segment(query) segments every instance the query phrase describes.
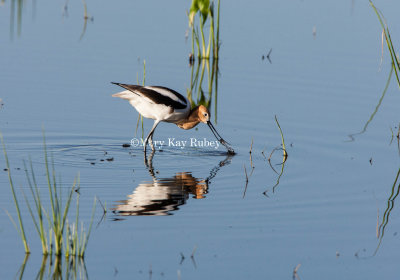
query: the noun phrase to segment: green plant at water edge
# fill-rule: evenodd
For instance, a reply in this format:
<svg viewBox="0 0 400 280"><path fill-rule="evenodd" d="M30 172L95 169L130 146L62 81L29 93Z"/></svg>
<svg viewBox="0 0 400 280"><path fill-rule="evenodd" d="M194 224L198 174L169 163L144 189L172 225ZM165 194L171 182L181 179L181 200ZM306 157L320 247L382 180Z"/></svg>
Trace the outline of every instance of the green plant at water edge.
<svg viewBox="0 0 400 280"><path fill-rule="evenodd" d="M400 65L399 58L395 51L391 38L388 26L386 20L383 15L381 11L376 8L372 2L370 0L370 4L374 10L378 18L383 30L382 32L384 37L389 51L392 62L392 66L395 72L395 73L399 87L400 87L400 78L399 80Z"/></svg>
<svg viewBox="0 0 400 280"><path fill-rule="evenodd" d="M81 224L80 229L78 228L79 222L79 201L80 195L79 192L77 197L76 214L76 219L74 224L69 225L68 220L67 221L67 232L66 236L67 238L67 242L65 242L65 257L73 256L84 257L84 256L88 242L92 227L95 210L96 202L96 197L94 200L90 225L87 234L84 228L82 221Z"/></svg>
<svg viewBox="0 0 400 280"><path fill-rule="evenodd" d="M275 120L280 131L281 138L282 142L283 156L283 163L285 162L288 156L285 144L283 133L277 118L275 114Z"/></svg>
<svg viewBox="0 0 400 280"><path fill-rule="evenodd" d="M189 13L189 27L191 28L192 42L192 54L195 55L195 44L197 47L197 57L200 59L209 59L211 51L212 49L212 55L213 59L218 59L219 45L219 29L220 7L220 1L217 2L217 8L216 19L215 21L214 6L214 0L192 0L191 7ZM204 27L208 18L210 22L209 37L207 47L205 42ZM200 29L195 27L195 16L198 15L200 25Z"/></svg>
<svg viewBox="0 0 400 280"><path fill-rule="evenodd" d="M273 193L275 192L275 188L279 185L281 176L283 175L285 164L288 157L287 149L286 148L283 133L281 127L279 123L276 114L275 116L275 120L280 132L282 144L281 143L282 148L278 147L274 148L270 154L268 160L270 166L273 171L278 174L278 177L275 185L272 187ZM283 152L283 156L282 163L280 163L282 167L280 173L278 173L272 165L271 162L271 158L273 154L276 150L282 150ZM267 196L267 190L266 191L262 193Z"/></svg>
<svg viewBox="0 0 400 280"><path fill-rule="evenodd" d="M24 245L25 251L29 255L30 251L26 237L20 210L18 200L16 196L14 185L12 180L11 171L7 154L3 137L1 133L0 134L0 138L2 143L6 164L8 174L9 182L13 197L18 217L19 224L19 228L11 217L11 215L9 215L10 218L19 233L20 233L22 241Z"/></svg>
<svg viewBox="0 0 400 280"><path fill-rule="evenodd" d="M46 211L43 204L43 201L32 164L31 159L29 162L29 169L24 161L24 166L31 197L34 203L33 208L26 194L22 191L27 207L41 242L43 255L52 255L61 256L64 248L65 256L74 256L83 257L85 252L92 226L96 201L94 202L92 216L88 233L84 232L83 225L80 228L80 234L78 237L79 213L79 175L75 179L71 187L68 191L65 199L62 197L61 188L56 179L56 174L53 161L51 165L51 171L48 158L47 149L44 137L44 150L45 164L47 184L51 209ZM10 183L19 219L21 236L24 242L26 253L30 253L26 243L26 238L23 229L22 219L11 175L9 175ZM77 206L75 223L70 225L67 218L69 212L74 191L77 193ZM4 152L9 173L10 169L4 143L2 138Z"/></svg>

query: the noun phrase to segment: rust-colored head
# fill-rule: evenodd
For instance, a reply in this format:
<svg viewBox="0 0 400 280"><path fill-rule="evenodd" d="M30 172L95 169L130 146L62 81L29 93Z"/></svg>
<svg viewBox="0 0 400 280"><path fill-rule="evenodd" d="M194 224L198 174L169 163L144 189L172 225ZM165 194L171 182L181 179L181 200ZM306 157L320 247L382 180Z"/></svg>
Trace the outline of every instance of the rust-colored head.
<svg viewBox="0 0 400 280"><path fill-rule="evenodd" d="M208 123L210 120L210 113L208 109L205 106L201 105L198 108L198 117L200 121L200 122L204 123Z"/></svg>

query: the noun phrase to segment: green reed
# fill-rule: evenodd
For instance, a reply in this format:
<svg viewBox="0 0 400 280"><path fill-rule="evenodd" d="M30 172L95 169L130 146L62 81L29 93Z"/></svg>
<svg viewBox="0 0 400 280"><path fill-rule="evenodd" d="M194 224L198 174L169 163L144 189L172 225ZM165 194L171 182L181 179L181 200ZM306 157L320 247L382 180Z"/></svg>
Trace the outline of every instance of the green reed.
<svg viewBox="0 0 400 280"><path fill-rule="evenodd" d="M51 209L46 211L44 205L40 190L31 160L29 160L29 168L24 160L24 167L29 189L33 203L33 207L22 189L24 199L42 246L42 251L43 255L52 255L61 256L64 250L65 256L76 256L83 257L86 249L92 226L96 202L94 202L93 207L92 216L89 229L87 233L83 230L83 223L80 229L80 233L78 236L79 214L79 173L64 198L61 190L61 186L56 179L56 174L53 160L50 167L44 134L43 139L45 164L47 187ZM29 254L29 248L27 243L20 209L10 171L10 168L3 138L1 137L7 167L9 174L9 180L18 216L19 226L18 230L20 234L25 247L25 252ZM78 192L78 196L76 200L77 206L75 223L70 225L67 219L71 204L74 192Z"/></svg>
<svg viewBox="0 0 400 280"><path fill-rule="evenodd" d="M5 156L6 166L8 174L9 182L13 197L18 217L19 226L18 228L16 224L9 214L9 216L16 228L19 232L21 236L22 241L24 245L25 251L28 255L30 252L24 228L23 222L19 205L17 197L15 192L15 188L13 182L11 174L11 170L7 154L3 137L1 133L0 134L0 138L2 143L4 155Z"/></svg>
<svg viewBox="0 0 400 280"><path fill-rule="evenodd" d="M399 80L400 64L398 55L395 51L391 38L389 29L386 20L383 15L383 14L380 10L376 8L372 1L370 1L370 4L374 10L378 18L383 30L382 32L385 38L386 44L388 48L390 55L392 63L392 66L395 72L395 73L399 87L400 87L400 78Z"/></svg>
<svg viewBox="0 0 400 280"><path fill-rule="evenodd" d="M143 117L140 113L138 116L138 117L136 129L135 134L137 134L137 131L139 126L139 122L141 122L142 138L144 137L144 130ZM142 85L145 86L146 70L146 62L144 59L143 64L143 74ZM137 83L139 86L139 75L137 72Z"/></svg>
<svg viewBox="0 0 400 280"><path fill-rule="evenodd" d="M285 162L288 156L285 144L283 133L280 125L276 116L275 114L275 120L279 129L281 137L282 144L283 156L283 163Z"/></svg>
<svg viewBox="0 0 400 280"><path fill-rule="evenodd" d="M192 54L195 55L195 44L197 47L197 57L200 59L209 59L212 50L212 55L213 59L218 59L219 47L219 29L220 7L220 1L218 0L217 5L217 12L215 16L214 9L214 0L192 0L192 2L189 14L189 27L191 28L192 38ZM208 37L208 44L206 44L204 28L208 19L210 21L210 25ZM199 28L195 26L195 18L198 14L199 22Z"/></svg>
<svg viewBox="0 0 400 280"><path fill-rule="evenodd" d="M272 187L273 193L275 192L275 188L279 185L281 177L283 174L286 161L288 157L287 149L286 149L284 137L281 127L279 123L276 114L275 116L275 120L280 132L281 138L282 143L281 144L282 147L275 147L271 152L268 159L269 164L271 168L274 172L278 174L278 177L275 185ZM271 160L273 153L277 150L282 150L283 152L283 158L281 164L280 162L281 168L281 170L279 174L272 165ZM267 190L262 193L267 196L267 191L269 190ZM263 152L262 153L264 156Z"/></svg>
<svg viewBox="0 0 400 280"><path fill-rule="evenodd" d="M89 238L91 232L96 205L96 197L94 200L94 204L93 204L91 221L89 227L88 232L85 231L83 223L82 222L80 228L78 228L79 222L79 200L80 194L78 193L76 209L76 219L74 224L69 225L68 220L67 221L67 231L66 236L68 241L64 243L65 245L65 257L73 256L77 256L82 258L84 257Z"/></svg>

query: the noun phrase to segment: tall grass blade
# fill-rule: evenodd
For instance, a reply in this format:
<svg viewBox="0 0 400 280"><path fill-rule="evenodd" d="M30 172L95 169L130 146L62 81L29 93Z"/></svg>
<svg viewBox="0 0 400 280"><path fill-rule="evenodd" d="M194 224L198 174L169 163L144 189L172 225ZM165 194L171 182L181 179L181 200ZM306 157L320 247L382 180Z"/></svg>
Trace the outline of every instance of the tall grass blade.
<svg viewBox="0 0 400 280"><path fill-rule="evenodd" d="M218 59L219 55L219 49L220 45L219 36L219 31L220 13L220 0L218 0L217 16L216 35L216 40L214 51L214 58L217 59Z"/></svg>
<svg viewBox="0 0 400 280"><path fill-rule="evenodd" d="M92 213L91 218L89 229L87 233L82 241L82 247L79 255L80 257L84 257L84 256L88 242L91 233L94 217L95 212L96 208L97 200L95 197L92 209Z"/></svg>
<svg viewBox="0 0 400 280"><path fill-rule="evenodd" d="M29 255L30 251L26 237L21 214L18 201L16 196L11 174L11 170L7 154L3 137L1 133L0 134L0 138L2 143L5 160L8 174L9 182L13 197L18 217L19 226L19 230L24 246L25 252Z"/></svg>
<svg viewBox="0 0 400 280"><path fill-rule="evenodd" d="M94 215L96 198L94 203L91 221L88 234L85 232L82 222L81 232L78 234L79 216L79 201L80 197L78 191L76 214L76 219L74 224L70 225L67 219L75 189L79 189L80 184L79 173L68 192L64 202L64 197L61 185L61 180L57 181L53 156L50 169L46 145L44 140L44 152L45 160L46 178L51 208L51 213L47 213L43 205L31 160L30 161L30 169L28 169L26 162L23 162L26 176L32 198L34 202L32 204L22 188L21 191L35 228L41 241L43 255L56 255L55 261L64 252L67 257L71 255L83 257L92 227ZM11 221L19 233L24 244L26 253L29 253L29 247L27 243L19 205L11 175L9 162L2 135L0 135L9 175L10 184L18 217L19 226L7 211ZM54 276L61 275L61 267L54 265L54 272L48 272ZM47 219L48 229L43 225Z"/></svg>
<svg viewBox="0 0 400 280"><path fill-rule="evenodd" d="M391 38L388 26L382 12L376 8L372 1L370 0L370 4L374 10L378 18L384 33L384 35L390 55L393 65L392 65L395 71L396 78L397 78L398 85L400 88L399 70L400 72L400 64L397 58L397 57Z"/></svg>
<svg viewBox="0 0 400 280"><path fill-rule="evenodd" d="M49 193L50 200L51 206L51 210L53 221L53 228L57 227L56 226L56 224L54 224L57 220L56 213L56 209L54 199L53 189L52 184L50 179L49 162L48 164L47 148L46 144L44 128L42 128L43 138L44 155L45 163L46 175Z"/></svg>
<svg viewBox="0 0 400 280"><path fill-rule="evenodd" d="M276 114L275 116L275 120L277 124L280 131L281 138L282 142L282 146L283 152L284 157L283 162L285 162L288 156L287 151L285 145L285 143L283 133L279 123Z"/></svg>
<svg viewBox="0 0 400 280"><path fill-rule="evenodd" d="M25 161L23 161L25 173L31 193L32 198L34 199L37 218L35 217L28 201L24 193L25 200L27 205L33 221L36 229L41 241L42 245L42 250L43 254L48 254L48 245L46 233L44 229L43 220L44 219L42 209L42 204L39 191L34 173L31 158L30 160L31 176L29 174ZM31 179L32 175L32 181Z"/></svg>
<svg viewBox="0 0 400 280"><path fill-rule="evenodd" d="M144 126L143 117L140 113L138 116L138 118L135 133L135 135L137 135L137 131L139 126L139 122L141 122L142 134L142 139L144 136ZM145 86L146 70L146 63L144 59L143 64L143 74L142 85ZM141 84L139 82L138 73L137 74L137 84Z"/></svg>

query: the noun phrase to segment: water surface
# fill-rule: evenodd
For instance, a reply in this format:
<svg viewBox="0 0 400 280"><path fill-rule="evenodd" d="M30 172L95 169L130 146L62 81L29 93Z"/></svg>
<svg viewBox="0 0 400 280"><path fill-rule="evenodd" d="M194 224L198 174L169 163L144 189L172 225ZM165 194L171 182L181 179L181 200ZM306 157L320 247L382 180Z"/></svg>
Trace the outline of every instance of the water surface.
<svg viewBox="0 0 400 280"><path fill-rule="evenodd" d="M90 16L84 35L80 40L84 24L82 3L68 3L68 17L63 16L63 4L48 1L24 4L20 32L15 17L14 30L10 30L11 0L0 7L1 55L0 129L5 139L16 187L27 188L22 160L31 157L41 186L46 194L42 129L46 131L46 142L65 188L69 187L79 171L81 184L81 219L90 220L93 197L98 197L109 210L104 218L99 205L85 261L88 278L190 279L221 278L273 278L278 279L291 278L295 267L299 264L298 275L301 279L376 278L394 279L397 271L399 214L395 197L390 195L400 166L397 137L400 93L394 76L378 109L364 133L348 136L361 131L376 109L390 72L390 62L386 49L381 66L380 24L368 2L353 1L339 2L298 1L287 3L268 1L221 3L221 45L219 65L217 104L213 96L211 109L219 133L235 148L237 155L228 158L223 148L177 147L165 146L146 164L141 148L123 148L135 135L137 114L128 103L110 96L120 89L109 82L135 83L143 74L143 60L146 59L146 84L168 86L184 94L190 85L191 68L187 65L191 44L185 41L188 3L158 1L142 2L133 1L87 3ZM0 211L0 218L1 278L9 279L15 276L24 260L23 246L5 211ZM190 142L190 138L215 140L206 125L186 132L171 124L161 123L153 138L169 142L169 138ZM32 252L26 263L24 278L29 279L36 276L42 264L41 250L26 208L23 212ZM395 46L399 43L396 2L377 1L390 26ZM0 206L16 218L6 171L0 172L1 191ZM282 169L280 151L273 152L272 163L279 176L270 166L267 159L273 149L282 143L274 118L276 114L283 130L289 157ZM145 133L151 128L152 121L144 120ZM272 47L271 62L263 58ZM380 243L376 233L385 229ZM5 160L0 158L1 170L5 169ZM247 189L244 167L249 175ZM393 188L395 194L398 189L398 181ZM253 140L251 161L249 151Z"/></svg>

